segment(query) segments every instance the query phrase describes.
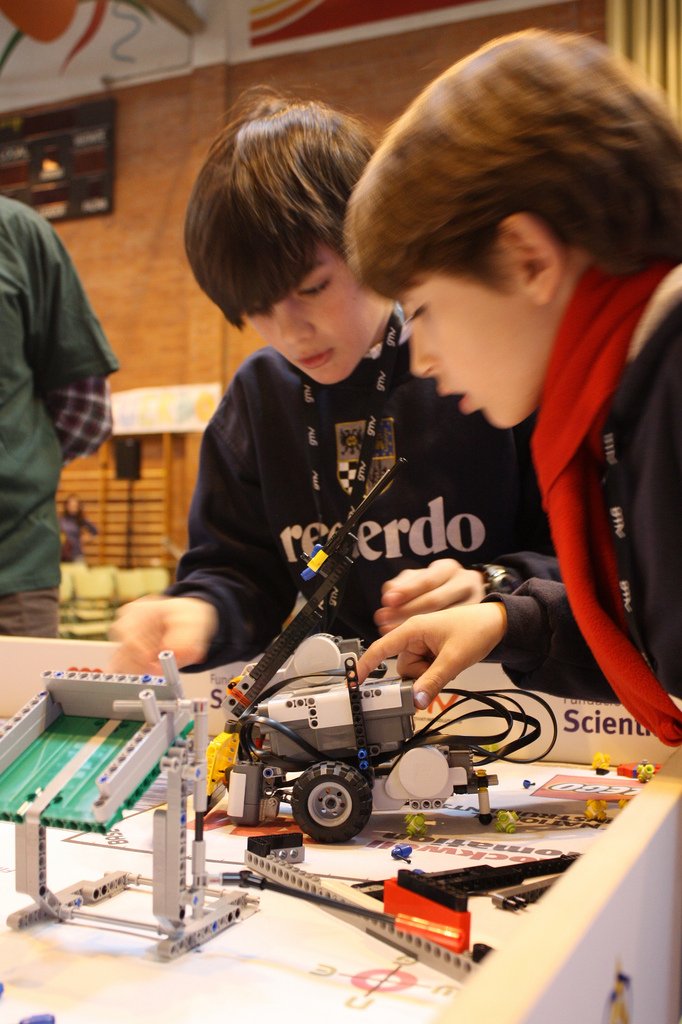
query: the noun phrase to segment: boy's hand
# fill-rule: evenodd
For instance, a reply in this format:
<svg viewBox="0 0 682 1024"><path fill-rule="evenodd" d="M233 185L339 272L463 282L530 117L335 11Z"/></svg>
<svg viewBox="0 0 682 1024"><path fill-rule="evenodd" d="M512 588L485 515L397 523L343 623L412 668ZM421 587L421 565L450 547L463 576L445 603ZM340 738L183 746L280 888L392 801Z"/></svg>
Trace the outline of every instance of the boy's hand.
<svg viewBox="0 0 682 1024"><path fill-rule="evenodd" d="M360 682L385 659L398 655L397 669L402 678L414 678L415 705L420 708L426 708L441 690L462 671L484 659L503 638L506 628L506 609L500 601L474 605L466 605L426 615L415 616L372 644L358 662L358 673Z"/></svg>
<svg viewBox="0 0 682 1024"><path fill-rule="evenodd" d="M163 674L157 655L164 650L172 650L178 667L203 661L218 624L217 612L210 603L194 597L145 597L125 605L118 611L116 620L110 628L110 639L120 642L120 646L113 656L108 669L111 673L150 674Z"/></svg>
<svg viewBox="0 0 682 1024"><path fill-rule="evenodd" d="M460 604L479 603L485 595L483 574L479 570L465 568L456 559L440 559L431 563L427 568L405 570L382 586L382 606L373 616L380 633L385 634L414 615L441 610Z"/></svg>

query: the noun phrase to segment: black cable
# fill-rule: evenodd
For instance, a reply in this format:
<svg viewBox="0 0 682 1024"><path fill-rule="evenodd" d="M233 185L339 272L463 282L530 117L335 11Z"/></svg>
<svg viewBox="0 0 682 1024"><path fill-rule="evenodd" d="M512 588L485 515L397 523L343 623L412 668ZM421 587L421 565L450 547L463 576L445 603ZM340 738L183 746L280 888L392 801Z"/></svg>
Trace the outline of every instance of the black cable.
<svg viewBox="0 0 682 1024"><path fill-rule="evenodd" d="M512 727L512 722L506 709L492 696L497 691L486 691L474 692L451 688L446 688L442 692L459 696L462 700L455 705L445 707L417 732L415 736L429 733L437 722L455 709L460 710L462 701L465 703L470 700L477 700L481 703L488 705L490 709L507 720L508 728L507 733ZM449 724L459 721L460 716L448 720Z"/></svg>
<svg viewBox="0 0 682 1024"><path fill-rule="evenodd" d="M435 740L433 736L438 735L439 739L442 744L451 748L456 745L463 750L478 750L479 737L465 736L442 736L434 731L434 724L453 709L448 707L440 712L428 723L419 730L408 740L402 746L394 764L409 750ZM490 695L496 691L481 692L481 694L458 690L449 690L457 693L462 697L464 702L481 698L478 702L488 705L489 711L481 711L469 712L452 719L448 719L448 724L452 724L472 718L489 717L491 710L496 717L501 717L505 720L507 728L502 732L484 738L489 742L496 742L504 740L510 733L514 724L514 715ZM461 708L461 702L457 706Z"/></svg>
<svg viewBox="0 0 682 1024"><path fill-rule="evenodd" d="M516 704L529 722L533 723L534 733L523 740L523 736L516 740L511 742L503 752L496 752L492 757L489 751L484 752L487 760L509 760L513 763L527 764L543 758L551 751L558 737L558 725L556 717L549 703L536 692L517 689L507 689L505 690L485 691L496 695ZM533 742L541 735L542 729L541 723L534 716L530 716L516 700L520 695L535 701L542 706L547 713L552 727L552 736L546 747L540 755L536 754L530 758L510 758L509 754Z"/></svg>
<svg viewBox="0 0 682 1024"><path fill-rule="evenodd" d="M448 716L442 724L453 725L473 717L490 717L487 711L471 712L452 716L453 709L461 709L462 702L479 700L479 698L491 698L480 702L490 704L490 700L497 705L507 721L512 720L507 731L503 736L487 736L478 738L461 736L455 737L484 759L481 763L489 763L495 760L511 760L517 763L531 763L548 754L556 742L558 731L556 716L547 702L537 694L531 691L515 689L480 691L465 691L455 688L445 688L440 692L454 694L462 698L457 704L443 709L412 738L418 737L420 742L433 738L435 723ZM518 701L516 697L525 697L537 702L546 710L552 726L552 737L543 753L526 759L508 757L513 753L537 740L543 730L540 721L528 713ZM498 742L511 732L513 721L523 725L521 736L514 740L501 750L491 752L480 745L483 739L488 743ZM506 700L518 708L517 712L505 710L499 700Z"/></svg>
<svg viewBox="0 0 682 1024"><path fill-rule="evenodd" d="M453 706L444 708L402 745L399 749L375 755L370 760L376 768L390 762L393 767L404 754L415 747L435 742L452 748L456 745L478 757L477 766L483 766L498 760L524 764L546 757L556 742L558 731L556 718L549 704L536 693L519 689L471 691L446 686L441 692L458 696L460 700ZM262 752L252 740L252 731L256 725L279 732L306 754L309 758L277 757L268 752L268 762L286 770L296 771L319 759L322 752L283 723L263 715L248 714L241 720L240 756L251 761L262 761ZM552 736L543 752L530 758L510 757L535 741L541 736L542 728L540 721L525 710L517 697L525 697L537 702L545 709L552 725ZM505 726L502 730L485 736L461 734L442 734L442 728L481 718L487 719L500 718ZM287 685L300 679L345 677L344 671L340 669L291 677L271 685L260 696L260 700L272 696ZM470 702L482 703L485 708L463 712L462 705ZM521 734L515 739L505 743L516 725L521 725ZM487 744L504 744L493 753L483 746L483 741ZM505 706L504 700L513 707Z"/></svg>
<svg viewBox="0 0 682 1024"><path fill-rule="evenodd" d="M257 725L279 732L301 749L310 755L315 761L319 760L320 751L299 736L293 729L281 722L263 715L247 715L242 720L242 730L240 734L240 742L243 736L245 744L258 760L261 752L254 746L249 747L252 728ZM300 764L308 764L308 761L301 761Z"/></svg>
<svg viewBox="0 0 682 1024"><path fill-rule="evenodd" d="M345 671L340 667L339 669L332 669L318 672L306 673L271 682L258 696L258 703L262 703L265 699L273 696L283 688L291 683L304 679L336 677L345 679Z"/></svg>

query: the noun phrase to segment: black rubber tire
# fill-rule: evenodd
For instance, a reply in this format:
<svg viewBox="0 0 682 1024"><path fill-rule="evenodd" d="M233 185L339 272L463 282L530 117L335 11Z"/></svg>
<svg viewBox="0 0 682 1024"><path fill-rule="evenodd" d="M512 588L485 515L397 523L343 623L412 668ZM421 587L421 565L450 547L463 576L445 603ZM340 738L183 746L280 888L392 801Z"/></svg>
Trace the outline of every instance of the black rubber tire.
<svg viewBox="0 0 682 1024"><path fill-rule="evenodd" d="M323 843L339 843L348 841L360 832L368 822L372 811L372 795L369 783L357 769L341 762L331 761L319 763L305 770L295 781L292 790L291 805L294 818L303 831L316 841Z"/></svg>

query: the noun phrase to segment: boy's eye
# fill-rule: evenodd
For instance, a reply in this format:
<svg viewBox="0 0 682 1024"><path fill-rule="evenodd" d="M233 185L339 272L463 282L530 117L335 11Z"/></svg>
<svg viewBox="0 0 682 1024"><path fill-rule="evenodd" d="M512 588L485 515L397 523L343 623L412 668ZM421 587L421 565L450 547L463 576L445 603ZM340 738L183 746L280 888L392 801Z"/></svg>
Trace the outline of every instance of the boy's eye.
<svg viewBox="0 0 682 1024"><path fill-rule="evenodd" d="M314 296L319 294L326 289L329 283L329 279L327 278L317 284L302 288L299 289L298 294L302 296Z"/></svg>

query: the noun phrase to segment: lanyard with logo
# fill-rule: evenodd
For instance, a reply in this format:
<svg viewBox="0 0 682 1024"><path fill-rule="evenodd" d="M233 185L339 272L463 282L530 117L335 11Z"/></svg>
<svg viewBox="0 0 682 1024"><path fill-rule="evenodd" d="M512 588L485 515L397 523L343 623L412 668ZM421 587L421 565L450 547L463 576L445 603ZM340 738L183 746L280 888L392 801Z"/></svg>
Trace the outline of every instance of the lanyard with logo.
<svg viewBox="0 0 682 1024"><path fill-rule="evenodd" d="M350 496L349 513L357 507L370 483L371 464L385 400L390 389L397 358L403 319L402 307L396 305L388 320L379 357L375 360L375 375L371 391L372 401L367 417L355 475ZM320 437L320 425L318 407L318 386L310 380L304 380L302 388L303 392L304 418L312 491L318 520L322 525ZM336 586L327 597L327 607L321 631L327 631L340 604L341 594Z"/></svg>
<svg viewBox="0 0 682 1024"><path fill-rule="evenodd" d="M378 431L380 427L382 411L390 388L396 363L403 320L401 307L396 306L388 320L379 357L374 361L375 375L371 390L372 402L365 423L365 429L357 464L356 473L351 490L349 512L355 509L369 485L371 465ZM322 524L321 493L320 427L318 409L318 387L313 381L305 380L303 386L304 418L311 484L318 520Z"/></svg>
<svg viewBox="0 0 682 1024"><path fill-rule="evenodd" d="M613 424L608 420L602 435L602 441L606 464L603 483L614 542L619 578L618 582L623 607L630 636L649 668L653 669L652 663L644 644L634 606L634 589L632 584L634 572L632 553L627 535L629 510L626 506L627 491L624 471L616 445Z"/></svg>

